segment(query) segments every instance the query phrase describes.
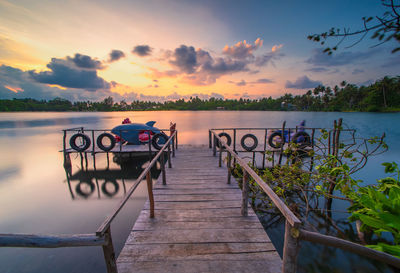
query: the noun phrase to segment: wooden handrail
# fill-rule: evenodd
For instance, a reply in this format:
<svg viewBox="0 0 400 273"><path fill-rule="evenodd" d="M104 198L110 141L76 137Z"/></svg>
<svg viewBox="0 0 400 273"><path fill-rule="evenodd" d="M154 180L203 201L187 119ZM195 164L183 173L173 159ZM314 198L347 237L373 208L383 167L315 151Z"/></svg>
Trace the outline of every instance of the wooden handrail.
<svg viewBox="0 0 400 273"><path fill-rule="evenodd" d="M43 235L21 234L0 234L0 247L17 247L40 248L53 248L66 247L89 246L96 246L105 245L106 241L104 237L100 237L93 234L86 234L64 235Z"/></svg>
<svg viewBox="0 0 400 273"><path fill-rule="evenodd" d="M163 154L164 150L169 146L174 137L177 133L177 131L174 131L174 132L168 139L164 145L159 151L157 154L148 165L142 172L138 178L136 180L134 184L129 190L125 196L119 203L114 210L112 214L107 217L106 219L100 226L96 232L97 237L98 236L103 236L107 229L110 225L113 220L128 200L135 190L145 177L152 167L157 161L159 157Z"/></svg>
<svg viewBox="0 0 400 273"><path fill-rule="evenodd" d="M250 175L263 190L268 196L284 216L291 226L296 227L300 226L301 222L294 214L286 205L276 194L257 174L245 161L234 152L232 148L227 145L217 134L217 133L211 130L215 138L219 141L221 146L227 151L235 158L237 163Z"/></svg>
<svg viewBox="0 0 400 273"><path fill-rule="evenodd" d="M393 266L400 269L400 259L397 258L389 254L375 250L353 242L331 236L322 234L315 232L311 232L300 228L299 233L299 239L307 241L322 244L338 248L352 252L372 259L377 260L382 262Z"/></svg>
<svg viewBox="0 0 400 273"><path fill-rule="evenodd" d="M302 240L334 247L338 248L388 264L397 268L400 268L400 259L397 258L389 254L372 249L356 243L335 237L305 230L299 228L301 222L280 199L264 181L255 173L253 169L248 166L247 163L236 154L231 147L227 146L225 142L221 139L213 129L209 129L214 135L214 141L219 141L219 146L221 147L236 159L237 163L242 167L244 173L246 173L251 176L264 191L278 208L286 219L285 232L285 236L283 264L283 272L295 272L296 270L297 257L299 245L298 240ZM215 142L213 147L215 150Z"/></svg>

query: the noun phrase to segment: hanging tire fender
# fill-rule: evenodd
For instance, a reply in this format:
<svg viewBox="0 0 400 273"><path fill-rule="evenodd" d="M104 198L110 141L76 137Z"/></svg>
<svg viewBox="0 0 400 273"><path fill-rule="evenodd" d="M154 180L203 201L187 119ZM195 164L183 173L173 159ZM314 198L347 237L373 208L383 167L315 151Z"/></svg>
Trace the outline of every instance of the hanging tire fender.
<svg viewBox="0 0 400 273"><path fill-rule="evenodd" d="M73 149L79 152L82 152L89 148L91 143L90 137L83 133L76 133L71 137L69 142L72 149ZM84 145L82 146L77 145L76 142L78 138L82 138Z"/></svg>
<svg viewBox="0 0 400 273"><path fill-rule="evenodd" d="M165 144L167 141L168 140L168 136L163 133L158 133L156 134L152 137L151 142L154 148L158 150L161 150L163 145L160 146L160 144ZM164 143L160 143L159 145L158 141L161 139L164 139Z"/></svg>
<svg viewBox="0 0 400 273"><path fill-rule="evenodd" d="M258 140L256 136L250 133L245 135L241 138L241 146L247 151L251 151L255 149L258 145ZM245 141L249 138L252 139L254 143L253 144L252 146L248 146Z"/></svg>
<svg viewBox="0 0 400 273"><path fill-rule="evenodd" d="M96 142L98 147L102 150L107 152L111 150L115 147L116 141L114 137L114 136L109 133L101 133L97 138ZM103 144L103 140L104 138L108 138L110 141L110 145L106 146Z"/></svg>
<svg viewBox="0 0 400 273"><path fill-rule="evenodd" d="M221 133L217 135L221 138L224 137L227 139L226 143L229 147L230 146L232 141L231 137L228 133L224 132ZM216 143L215 143L218 148L220 148L220 141L216 139Z"/></svg>
<svg viewBox="0 0 400 273"><path fill-rule="evenodd" d="M268 144L273 148L279 148L284 144L284 140L282 138L282 133L278 132L274 132L269 136L268 140ZM281 140L280 145L276 145L273 141L274 138L277 137L278 135Z"/></svg>

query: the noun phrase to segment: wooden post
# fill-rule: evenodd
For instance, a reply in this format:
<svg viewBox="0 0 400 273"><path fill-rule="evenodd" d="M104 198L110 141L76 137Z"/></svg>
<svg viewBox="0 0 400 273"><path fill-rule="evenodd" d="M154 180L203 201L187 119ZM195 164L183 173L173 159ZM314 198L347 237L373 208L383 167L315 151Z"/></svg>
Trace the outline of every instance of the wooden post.
<svg viewBox="0 0 400 273"><path fill-rule="evenodd" d="M219 151L219 167L222 167L222 156L223 146L221 142L218 144L220 144Z"/></svg>
<svg viewBox="0 0 400 273"><path fill-rule="evenodd" d="M92 130L92 153L94 156L95 152L95 143L94 134L94 130Z"/></svg>
<svg viewBox="0 0 400 273"><path fill-rule="evenodd" d="M149 149L149 162L151 162L152 158L152 152L151 145L152 147L151 140L151 132L149 131L147 131L147 133L149 137L148 143Z"/></svg>
<svg viewBox="0 0 400 273"><path fill-rule="evenodd" d="M211 150L212 146L212 134L210 129L209 131L209 147Z"/></svg>
<svg viewBox="0 0 400 273"><path fill-rule="evenodd" d="M108 227L104 235L106 243L106 244L102 246L107 269L107 273L118 273L117 267L116 264L115 253L112 241L111 232L110 227Z"/></svg>
<svg viewBox="0 0 400 273"><path fill-rule="evenodd" d="M297 259L299 248L299 242L298 235L299 237L299 232L298 230L293 228L287 220L286 219L285 228L284 242L283 257L283 265L282 272L285 273L295 273L297 269Z"/></svg>
<svg viewBox="0 0 400 273"><path fill-rule="evenodd" d="M165 156L164 152L163 152L160 157L161 170L162 176L162 184L165 185L166 185L166 177L165 164L165 160L164 156Z"/></svg>
<svg viewBox="0 0 400 273"><path fill-rule="evenodd" d="M63 130L63 150L65 154L66 148L66 137L67 135L66 130Z"/></svg>
<svg viewBox="0 0 400 273"><path fill-rule="evenodd" d="M278 164L280 167L282 160L283 153L283 149L285 142L284 133L286 121L284 121L282 126L282 130L281 139L282 143L280 148L280 152Z"/></svg>
<svg viewBox="0 0 400 273"><path fill-rule="evenodd" d="M150 209L150 218L154 218L154 201L153 190L152 179L150 175L150 170L149 170L146 175L147 185L148 193L149 197Z"/></svg>
<svg viewBox="0 0 400 273"><path fill-rule="evenodd" d="M227 184L231 184L231 172L232 168L231 166L232 156L230 152L228 150L228 158L227 167L228 171Z"/></svg>
<svg viewBox="0 0 400 273"><path fill-rule="evenodd" d="M175 137L175 147L177 151L178 148L178 133L177 130L174 139Z"/></svg>
<svg viewBox="0 0 400 273"><path fill-rule="evenodd" d="M170 142L168 145L168 153L167 151L168 157L168 168L172 168L171 157L171 153Z"/></svg>
<svg viewBox="0 0 400 273"><path fill-rule="evenodd" d="M217 140L214 134L213 141L213 156L216 156L216 144Z"/></svg>
<svg viewBox="0 0 400 273"><path fill-rule="evenodd" d="M243 173L242 190L242 198L241 215L244 216L248 216L248 193L249 189L248 180L248 175L247 171L243 169Z"/></svg>
<svg viewBox="0 0 400 273"><path fill-rule="evenodd" d="M172 157L175 157L175 144L174 139L171 140L172 144Z"/></svg>
<svg viewBox="0 0 400 273"><path fill-rule="evenodd" d="M263 154L262 169L265 169L266 152L266 148L268 147L266 147L267 139L267 132L268 132L266 128L265 130L264 141Z"/></svg>
<svg viewBox="0 0 400 273"><path fill-rule="evenodd" d="M233 149L236 153L236 129L234 129L233 132L234 133L233 140Z"/></svg>

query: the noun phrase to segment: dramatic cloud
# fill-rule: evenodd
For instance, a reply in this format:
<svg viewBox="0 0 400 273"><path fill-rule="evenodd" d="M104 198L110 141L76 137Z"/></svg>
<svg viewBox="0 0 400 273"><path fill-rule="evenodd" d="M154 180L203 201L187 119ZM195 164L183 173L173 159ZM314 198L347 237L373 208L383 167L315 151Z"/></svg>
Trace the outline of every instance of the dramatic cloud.
<svg viewBox="0 0 400 273"><path fill-rule="evenodd" d="M245 60L240 60L229 58L213 58L208 51L200 49L196 49L192 46L181 45L181 46L173 51L163 53L164 60L174 68L174 70L160 71L151 67L150 69L152 73L148 75L154 78L165 77L178 77L181 82L185 82L194 85L209 85L215 83L219 77L237 72L245 71L249 71L247 66L249 62Z"/></svg>
<svg viewBox="0 0 400 273"><path fill-rule="evenodd" d="M96 70L92 70L82 69L74 62L76 66L72 66L68 61L72 60L67 56L67 61L62 59L52 58L51 62L46 66L51 70L49 71L38 72L34 71L29 71L30 76L36 81L40 83L60 85L61 86L69 88L75 88L84 89L90 91L95 91L99 89L110 89L110 84L100 77L98 77Z"/></svg>
<svg viewBox="0 0 400 273"><path fill-rule="evenodd" d="M246 41L246 40L239 42L232 46L231 47L227 45L223 48L223 54L224 54L233 58L240 59L252 58L254 57L253 52L263 45L263 40L259 38L257 38L254 44L255 45L249 44Z"/></svg>
<svg viewBox="0 0 400 273"><path fill-rule="evenodd" d="M146 45L136 45L132 51L132 53L137 55L141 57L143 57L151 55L152 51L152 48L150 46Z"/></svg>
<svg viewBox="0 0 400 273"><path fill-rule="evenodd" d="M182 45L178 48L176 48L173 55L174 59L169 62L176 67L181 71L188 74L191 74L195 72L196 66L198 66L197 59L197 55L195 49L191 46L189 47L185 45Z"/></svg>
<svg viewBox="0 0 400 273"><path fill-rule="evenodd" d="M285 85L286 88L301 89L314 88L318 86L318 85L322 85L322 82L318 81L314 81L310 79L306 76L302 76L302 77L297 78L295 82L287 81Z"/></svg>
<svg viewBox="0 0 400 273"><path fill-rule="evenodd" d="M67 60L75 64L77 66L76 67L88 69L95 69L95 70L99 69L103 69L106 67L104 66L103 66L102 62L90 57L91 56L84 55L77 53L72 57L66 56Z"/></svg>
<svg viewBox="0 0 400 273"><path fill-rule="evenodd" d="M269 64L275 65L274 61L279 59L283 57L285 55L279 51L283 47L282 43L281 45L276 45L272 47L271 52L269 52L261 56L256 57L254 64L259 67L268 65Z"/></svg>
<svg viewBox="0 0 400 273"><path fill-rule="evenodd" d="M116 49L112 50L109 54L109 62L113 62L118 60L124 57L125 57L125 53L124 52L120 50L114 50Z"/></svg>
<svg viewBox="0 0 400 273"><path fill-rule="evenodd" d="M209 94L195 93L185 95L181 95L175 92L169 95L163 96L151 96L134 92L133 92L131 87L113 82L109 84L118 89L119 93L113 92L109 90L100 90L93 92L82 89L61 89L57 87L39 83L32 79L29 71L24 71L9 66L1 65L0 68L0 98L5 99L11 99L15 98L20 99L24 98L43 99L49 100L58 97L70 100L71 101L101 101L110 96L117 102L123 100L129 103L129 102L138 100L145 101L158 101L162 102L170 100L186 99L187 100L191 97L198 97L201 99L208 99L212 97L220 99L224 99L223 95L213 92Z"/></svg>
<svg viewBox="0 0 400 273"><path fill-rule="evenodd" d="M62 89L37 82L30 77L30 72L3 65L0 68L0 97L4 99L21 98L45 99L47 100L59 97L72 101L83 100L90 100L97 101L105 98L110 95L117 99L121 95L108 91L110 90L99 90L96 92L89 91L82 89Z"/></svg>
<svg viewBox="0 0 400 273"><path fill-rule="evenodd" d="M324 53L322 49L314 49L311 57L306 62L315 66L326 66L330 67L335 66L341 66L351 64L355 62L362 61L370 58L380 52L380 49L373 49L363 52L343 52L337 53L330 55Z"/></svg>

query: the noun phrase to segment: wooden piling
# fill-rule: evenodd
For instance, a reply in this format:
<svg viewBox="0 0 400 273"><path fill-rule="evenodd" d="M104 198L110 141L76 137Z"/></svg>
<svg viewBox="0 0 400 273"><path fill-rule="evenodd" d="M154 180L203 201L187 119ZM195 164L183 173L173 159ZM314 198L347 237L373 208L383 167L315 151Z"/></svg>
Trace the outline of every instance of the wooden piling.
<svg viewBox="0 0 400 273"><path fill-rule="evenodd" d="M241 215L244 216L248 216L248 196L249 188L248 181L249 183L248 175L247 171L243 169L243 173L242 188L242 198Z"/></svg>
<svg viewBox="0 0 400 273"><path fill-rule="evenodd" d="M154 203L153 188L152 179L149 171L146 175L147 186L149 199L150 205L150 218L154 218L154 207L155 207Z"/></svg>
<svg viewBox="0 0 400 273"><path fill-rule="evenodd" d="M299 248L299 241L298 237L299 235L299 231L291 226L289 222L286 219L285 226L284 242L283 257L283 265L282 272L285 273L296 273L297 267L297 260Z"/></svg>

